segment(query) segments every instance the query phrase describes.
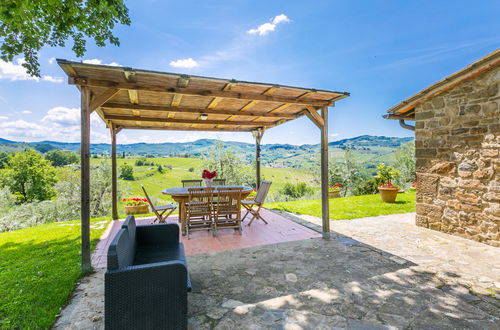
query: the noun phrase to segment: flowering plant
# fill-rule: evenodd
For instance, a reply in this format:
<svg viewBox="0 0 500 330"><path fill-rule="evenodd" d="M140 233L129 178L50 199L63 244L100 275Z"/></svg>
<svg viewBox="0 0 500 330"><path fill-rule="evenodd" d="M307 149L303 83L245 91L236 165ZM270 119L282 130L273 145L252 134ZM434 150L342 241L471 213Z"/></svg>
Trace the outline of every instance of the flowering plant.
<svg viewBox="0 0 500 330"><path fill-rule="evenodd" d="M146 205L148 204L148 200L145 198L125 198L121 200L128 206L139 206Z"/></svg>
<svg viewBox="0 0 500 330"><path fill-rule="evenodd" d="M379 187L384 188L391 188L398 189L400 188L396 185L394 185L389 181L390 182L385 182L380 184Z"/></svg>
<svg viewBox="0 0 500 330"><path fill-rule="evenodd" d="M217 173L216 171L211 172L205 169L204 169L202 173L202 178L205 179L212 179L216 177Z"/></svg>
<svg viewBox="0 0 500 330"><path fill-rule="evenodd" d="M329 192L337 192L341 190L342 186L341 184L337 184L329 187Z"/></svg>

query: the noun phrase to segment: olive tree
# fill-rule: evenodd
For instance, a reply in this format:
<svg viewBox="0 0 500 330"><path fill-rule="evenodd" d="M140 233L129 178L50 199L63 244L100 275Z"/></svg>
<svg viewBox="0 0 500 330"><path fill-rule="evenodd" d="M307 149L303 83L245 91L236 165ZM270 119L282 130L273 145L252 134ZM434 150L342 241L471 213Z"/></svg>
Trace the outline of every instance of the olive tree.
<svg viewBox="0 0 500 330"><path fill-rule="evenodd" d="M119 39L113 35L111 31L117 23L129 25L130 21L127 8L122 0L1 0L0 5L0 59L11 62L15 56L22 55L25 61L23 65L29 74L36 76L40 76L39 68L38 53L44 45L48 45L52 47L63 47L70 37L73 41L72 51L79 57L83 56L86 51L86 39L93 39L97 46L103 47L108 42L115 45L119 45Z"/></svg>

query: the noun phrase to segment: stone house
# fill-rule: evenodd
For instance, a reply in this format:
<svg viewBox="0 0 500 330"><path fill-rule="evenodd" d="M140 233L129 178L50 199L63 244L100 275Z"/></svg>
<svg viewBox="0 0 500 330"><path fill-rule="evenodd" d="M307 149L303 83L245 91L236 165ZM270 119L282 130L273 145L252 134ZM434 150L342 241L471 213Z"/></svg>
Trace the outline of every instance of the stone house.
<svg viewBox="0 0 500 330"><path fill-rule="evenodd" d="M415 130L417 189L416 224L417 225L486 243L500 248L500 87L500 48L468 66L412 96L391 108L385 118L399 120L402 127ZM415 121L415 126L407 125L406 120Z"/></svg>

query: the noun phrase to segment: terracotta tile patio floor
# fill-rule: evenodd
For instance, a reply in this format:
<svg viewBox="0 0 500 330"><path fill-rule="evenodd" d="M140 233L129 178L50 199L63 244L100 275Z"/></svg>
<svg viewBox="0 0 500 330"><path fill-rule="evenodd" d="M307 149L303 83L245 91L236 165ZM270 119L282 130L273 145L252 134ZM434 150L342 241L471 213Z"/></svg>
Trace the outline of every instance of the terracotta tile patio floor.
<svg viewBox="0 0 500 330"><path fill-rule="evenodd" d="M242 236L235 229L221 229L215 238L209 231L196 231L190 234L189 240L184 236L180 236L185 248L186 255L237 249L293 241L322 237L321 234L268 210L263 210L261 213L268 223L267 225L260 220L256 220L248 227L249 217L243 223ZM96 268L106 268L106 256L108 248L117 231L120 229L124 219L111 222L97 246L92 257L92 265ZM152 216L147 218L136 218L138 225L150 224L153 220ZM178 216L171 216L166 221L170 223L178 223Z"/></svg>

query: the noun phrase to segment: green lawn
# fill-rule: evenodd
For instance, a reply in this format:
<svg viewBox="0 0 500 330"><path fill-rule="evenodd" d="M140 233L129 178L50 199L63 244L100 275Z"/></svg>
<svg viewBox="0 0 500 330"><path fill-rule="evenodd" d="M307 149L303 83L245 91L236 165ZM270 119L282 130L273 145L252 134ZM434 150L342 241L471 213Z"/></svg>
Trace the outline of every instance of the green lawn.
<svg viewBox="0 0 500 330"><path fill-rule="evenodd" d="M386 203L381 200L379 195L367 195L338 198L329 200L330 212L330 219L334 220L347 219L351 219L374 216L391 214L415 212L415 191L410 192L399 194L395 203ZM299 201L269 203L264 206L267 208L286 211L300 214L304 214L321 217L321 200L301 200Z"/></svg>
<svg viewBox="0 0 500 330"><path fill-rule="evenodd" d="M52 326L61 307L65 305L81 274L80 267L80 226L78 221L52 223L0 234L0 328L25 329L46 329ZM93 249L109 221L108 219L92 219L91 240Z"/></svg>

